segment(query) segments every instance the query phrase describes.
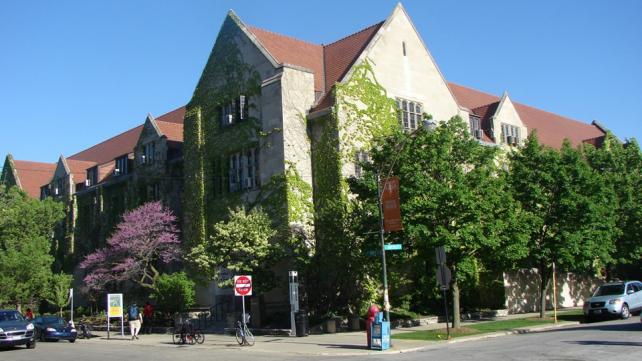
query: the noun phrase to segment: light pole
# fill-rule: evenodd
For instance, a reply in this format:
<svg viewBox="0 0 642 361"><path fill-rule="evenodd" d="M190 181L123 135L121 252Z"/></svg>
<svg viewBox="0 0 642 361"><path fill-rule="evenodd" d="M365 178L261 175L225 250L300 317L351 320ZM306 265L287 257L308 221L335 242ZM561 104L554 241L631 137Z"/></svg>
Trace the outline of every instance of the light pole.
<svg viewBox="0 0 642 361"><path fill-rule="evenodd" d="M383 214L382 195L383 191L381 188L380 176L377 172L377 179L378 201L380 224L380 233L381 247L383 275L383 291L384 307L385 317L386 321L390 322L389 312L390 308L388 291L387 272L386 256L385 247L385 240L384 219ZM384 182L384 190L386 185Z"/></svg>

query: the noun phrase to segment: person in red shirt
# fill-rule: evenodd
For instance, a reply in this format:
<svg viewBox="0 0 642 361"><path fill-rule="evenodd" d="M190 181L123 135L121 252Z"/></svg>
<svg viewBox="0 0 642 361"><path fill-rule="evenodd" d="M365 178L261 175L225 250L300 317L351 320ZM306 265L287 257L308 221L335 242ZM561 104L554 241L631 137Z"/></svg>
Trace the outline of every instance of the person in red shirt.
<svg viewBox="0 0 642 361"><path fill-rule="evenodd" d="M25 318L30 321L31 320L33 320L34 316L31 309L29 308L28 307L25 314Z"/></svg>
<svg viewBox="0 0 642 361"><path fill-rule="evenodd" d="M147 301L144 307L143 312L143 325L146 325L147 334L151 334L152 328L153 311L153 307L149 301Z"/></svg>

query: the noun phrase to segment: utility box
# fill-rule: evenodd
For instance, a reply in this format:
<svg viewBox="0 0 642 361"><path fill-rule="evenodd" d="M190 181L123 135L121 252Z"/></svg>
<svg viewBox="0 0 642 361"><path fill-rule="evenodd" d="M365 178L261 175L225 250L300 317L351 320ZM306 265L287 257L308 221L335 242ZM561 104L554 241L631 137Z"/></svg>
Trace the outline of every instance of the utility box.
<svg viewBox="0 0 642 361"><path fill-rule="evenodd" d="M370 348L376 350L386 350L390 348L390 321L383 321L383 312L378 312L375 317L375 321L371 324L371 337Z"/></svg>

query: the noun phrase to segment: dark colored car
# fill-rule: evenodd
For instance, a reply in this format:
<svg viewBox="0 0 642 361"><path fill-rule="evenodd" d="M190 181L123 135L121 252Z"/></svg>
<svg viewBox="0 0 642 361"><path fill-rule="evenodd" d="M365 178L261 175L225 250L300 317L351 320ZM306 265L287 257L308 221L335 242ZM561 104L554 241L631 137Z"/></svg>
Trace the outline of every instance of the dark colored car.
<svg viewBox="0 0 642 361"><path fill-rule="evenodd" d="M47 316L38 316L33 321L36 331L36 336L40 341L53 340L67 340L73 343L77 337L77 333L76 329L62 318L58 316Z"/></svg>
<svg viewBox="0 0 642 361"><path fill-rule="evenodd" d="M25 345L29 349L35 348L36 342L33 322L26 320L17 310L0 310L0 347L7 347L19 345Z"/></svg>

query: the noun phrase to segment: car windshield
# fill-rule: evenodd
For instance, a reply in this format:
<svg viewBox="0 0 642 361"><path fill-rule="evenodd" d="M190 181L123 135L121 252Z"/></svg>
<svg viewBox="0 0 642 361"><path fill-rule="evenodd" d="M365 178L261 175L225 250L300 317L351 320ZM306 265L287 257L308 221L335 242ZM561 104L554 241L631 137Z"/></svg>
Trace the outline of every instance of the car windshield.
<svg viewBox="0 0 642 361"><path fill-rule="evenodd" d="M19 312L15 311L0 311L0 322L9 321L24 321L23 317Z"/></svg>
<svg viewBox="0 0 642 361"><path fill-rule="evenodd" d="M595 292L594 296L620 295L624 293L624 285L622 284L618 284L614 285L606 285L600 286L596 292Z"/></svg>
<svg viewBox="0 0 642 361"><path fill-rule="evenodd" d="M65 325L65 321L62 318L58 317L43 317L43 321L45 324L52 325Z"/></svg>

